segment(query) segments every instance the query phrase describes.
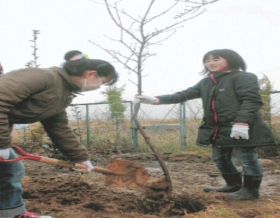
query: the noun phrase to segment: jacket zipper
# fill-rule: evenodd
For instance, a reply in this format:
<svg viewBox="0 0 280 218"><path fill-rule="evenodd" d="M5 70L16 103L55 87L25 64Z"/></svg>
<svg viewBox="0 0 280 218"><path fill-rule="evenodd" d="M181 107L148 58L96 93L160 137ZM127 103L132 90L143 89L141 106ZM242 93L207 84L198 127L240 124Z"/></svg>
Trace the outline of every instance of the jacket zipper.
<svg viewBox="0 0 280 218"><path fill-rule="evenodd" d="M211 107L214 117L214 121L216 125L215 126L214 132L212 136L212 141L215 141L216 138L218 133L218 118L215 108L215 103L214 92L211 97ZM215 80L214 75L215 74L211 74L209 75L214 84L216 85L219 83Z"/></svg>

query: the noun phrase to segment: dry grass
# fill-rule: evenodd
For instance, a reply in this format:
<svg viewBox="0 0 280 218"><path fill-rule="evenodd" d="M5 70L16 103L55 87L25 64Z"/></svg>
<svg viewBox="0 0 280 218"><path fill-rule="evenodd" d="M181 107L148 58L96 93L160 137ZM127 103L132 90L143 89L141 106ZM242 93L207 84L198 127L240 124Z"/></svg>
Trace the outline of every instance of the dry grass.
<svg viewBox="0 0 280 218"><path fill-rule="evenodd" d="M90 133L87 132L86 121L73 122L69 122L69 126L73 129L77 136L78 140L89 148L100 148L110 149L115 148L117 140L117 134L118 134L120 146L123 149L131 150L133 146L132 131L132 125L130 120L125 120L120 124L118 132L114 121L110 120L97 120L91 120L89 125ZM180 119L168 119L164 120L156 119L151 120L147 119L141 119L140 122L143 127L157 127L158 129L153 129L146 128L145 130L151 141L159 152L178 153L184 152L185 148L180 141ZM12 134L13 142L19 144L28 143L26 144L43 143L51 143L41 130L39 123L30 124L30 128L26 130L15 130ZM209 153L210 148L203 148L195 145L197 134L197 132L201 119L197 118L188 118L186 122L186 140L187 146L186 150L189 152L196 152L200 154L205 153ZM150 149L139 132L138 133L138 151L142 152L151 153ZM278 117L274 117L272 125L274 134L277 142L280 136L279 129ZM31 133L31 130L37 134L35 138ZM162 126L169 127L169 129L160 129ZM173 128L177 125L177 129ZM90 143L87 142L89 138Z"/></svg>
<svg viewBox="0 0 280 218"><path fill-rule="evenodd" d="M280 218L280 197L273 197L273 199L269 198L265 199L266 203L257 200L253 201L237 201L226 203L217 202L209 205L207 207L204 211L199 212L191 214L186 214L183 218L247 218L251 217L258 218Z"/></svg>
<svg viewBox="0 0 280 218"><path fill-rule="evenodd" d="M90 131L89 135L90 139L90 144L86 146L92 148L97 148L101 147L106 148L113 148L116 143L116 139L117 131L114 122L110 120L106 121L98 120L90 121ZM152 142L160 152L166 152L179 153L181 152L180 143L180 128L174 129L153 130L147 129L145 130ZM27 144L41 143L50 143L48 137L42 132L40 123L35 123L30 125L29 129L23 130L14 130L12 133L12 138L14 143L21 144L24 142ZM130 120L124 120L119 127L119 134L121 147L124 149L132 149L132 126ZM69 126L73 129L75 129L75 133L80 133L77 136L78 140L83 144L87 145L87 130L85 121L80 121L79 125L75 122L69 122ZM196 150L194 144L196 136L196 131L198 124L191 120L188 122L187 141L188 150ZM170 126L179 125L179 119L171 119L166 121L154 120L152 124L150 120L141 120L141 125L146 126L163 126L161 125ZM140 134L138 134L138 144L139 152L150 152L150 148L146 144L144 140ZM31 131L36 133L36 138L31 133Z"/></svg>

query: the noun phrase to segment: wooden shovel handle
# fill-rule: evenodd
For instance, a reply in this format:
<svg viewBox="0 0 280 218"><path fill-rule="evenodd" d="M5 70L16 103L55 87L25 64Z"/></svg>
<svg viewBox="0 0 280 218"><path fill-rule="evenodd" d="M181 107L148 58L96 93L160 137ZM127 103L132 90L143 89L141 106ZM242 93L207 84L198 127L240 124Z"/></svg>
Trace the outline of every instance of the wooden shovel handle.
<svg viewBox="0 0 280 218"><path fill-rule="evenodd" d="M78 169L88 169L86 168L88 167L83 164L66 161L61 160L57 159L40 156L33 155L26 152L17 146L15 145L12 146L12 147L20 156L16 158L8 160L3 160L5 159L0 158L0 162L9 163L18 161L26 159L36 161L50 164L55 165L73 168ZM118 175L123 175L107 169L94 167L92 170L93 171L105 174Z"/></svg>
<svg viewBox="0 0 280 218"><path fill-rule="evenodd" d="M77 163L66 161L61 160L52 158L44 157L40 157L42 158L38 161L40 162L61 166L74 168L79 169L86 169L88 168L84 165L79 163Z"/></svg>
<svg viewBox="0 0 280 218"><path fill-rule="evenodd" d="M87 167L83 164L77 163L66 161L56 159L52 158L45 157L41 157L41 160L38 160L41 162L55 165L67 167L78 169L87 169ZM107 169L94 167L92 170L93 171L102 173L107 174L118 175L118 174L114 172Z"/></svg>

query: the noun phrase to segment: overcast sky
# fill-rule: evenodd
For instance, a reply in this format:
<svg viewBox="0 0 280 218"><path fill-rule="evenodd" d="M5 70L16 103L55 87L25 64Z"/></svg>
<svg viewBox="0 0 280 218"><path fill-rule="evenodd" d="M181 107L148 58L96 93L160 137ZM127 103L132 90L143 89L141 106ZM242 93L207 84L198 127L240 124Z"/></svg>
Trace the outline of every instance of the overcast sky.
<svg viewBox="0 0 280 218"><path fill-rule="evenodd" d="M158 95L172 93L189 87L197 83L203 77L198 74L203 68L201 60L204 54L210 50L216 49L227 48L237 51L245 60L248 66L247 71L255 73L260 79L263 73L267 75L274 85L274 90L280 90L280 12L280 0L221 0L216 3L207 6L207 12L185 23L184 27L179 29L177 33L160 46L151 48L157 55L151 58L145 63L143 85L143 94L150 95ZM109 55L89 42L91 40L105 47L109 45L114 50L114 44L107 39L104 35L114 36L119 34L103 6L95 4L88 0L8 0L0 0L1 11L0 16L0 60L6 72L25 67L26 63L33 59L31 46L32 30L40 30L38 41L38 63L43 67L59 66L63 61L64 54L70 50L77 49L87 54L92 58L103 59L113 61ZM123 98L127 100L133 100L133 96L137 93L137 88L128 79L135 81L136 75L126 70L119 64L115 64L120 76L119 86L125 85L125 92ZM73 103L94 102L104 100L104 96L100 93L105 90L103 88L97 91L88 92L83 96L75 99ZM130 0L125 11L141 14L139 8L144 7L148 0ZM168 4L171 0L158 0L163 5Z"/></svg>

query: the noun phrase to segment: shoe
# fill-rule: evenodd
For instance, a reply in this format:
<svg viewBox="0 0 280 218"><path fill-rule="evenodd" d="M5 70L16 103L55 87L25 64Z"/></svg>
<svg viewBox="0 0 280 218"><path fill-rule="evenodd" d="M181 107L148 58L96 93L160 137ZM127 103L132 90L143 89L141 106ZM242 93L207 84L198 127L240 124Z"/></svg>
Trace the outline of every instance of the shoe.
<svg viewBox="0 0 280 218"><path fill-rule="evenodd" d="M50 216L39 216L36 214L31 212L27 212L27 211L23 213L12 218L53 218Z"/></svg>
<svg viewBox="0 0 280 218"><path fill-rule="evenodd" d="M223 177L226 182L226 185L219 187L207 187L203 189L205 193L206 192L214 191L219 192L235 192L241 189L242 185L242 176L241 172L236 172L238 173L226 174L222 174Z"/></svg>

